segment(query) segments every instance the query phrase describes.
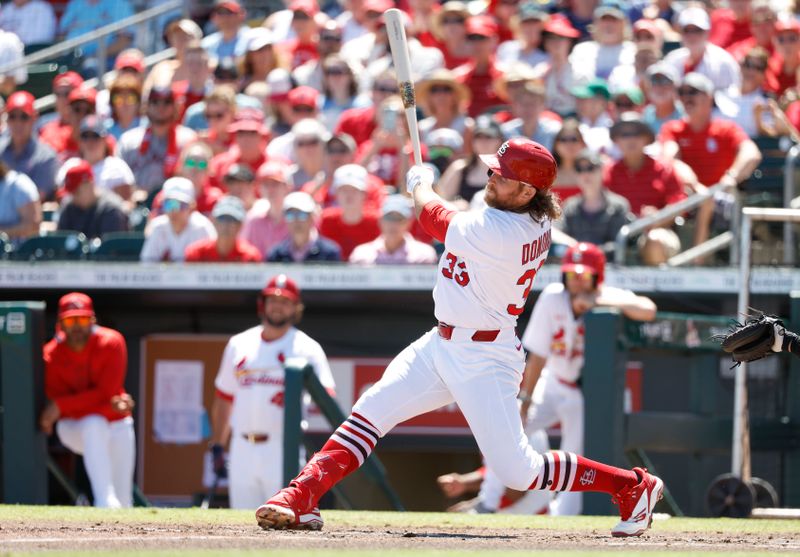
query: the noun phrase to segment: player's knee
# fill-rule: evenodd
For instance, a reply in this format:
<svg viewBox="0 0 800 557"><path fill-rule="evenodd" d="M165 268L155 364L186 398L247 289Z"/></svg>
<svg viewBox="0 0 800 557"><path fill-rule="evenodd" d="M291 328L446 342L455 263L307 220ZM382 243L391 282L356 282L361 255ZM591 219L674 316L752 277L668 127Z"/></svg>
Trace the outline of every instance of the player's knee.
<svg viewBox="0 0 800 557"><path fill-rule="evenodd" d="M109 422L105 417L98 415L89 415L81 420L81 429L85 438L90 437L95 438L108 435L109 429Z"/></svg>
<svg viewBox="0 0 800 557"><path fill-rule="evenodd" d="M513 459L504 459L494 465L490 465L500 481L507 487L519 491L524 491L529 488L536 476L535 458L533 463L530 458L515 458Z"/></svg>

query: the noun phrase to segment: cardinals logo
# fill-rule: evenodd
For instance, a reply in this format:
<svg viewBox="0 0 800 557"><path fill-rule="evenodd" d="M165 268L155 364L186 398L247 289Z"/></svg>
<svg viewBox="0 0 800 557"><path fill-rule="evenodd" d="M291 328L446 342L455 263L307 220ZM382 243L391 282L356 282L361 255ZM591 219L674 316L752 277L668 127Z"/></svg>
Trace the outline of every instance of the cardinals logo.
<svg viewBox="0 0 800 557"><path fill-rule="evenodd" d="M565 356L567 348L565 340L565 331L562 326L553 336L551 343L551 354L556 355Z"/></svg>

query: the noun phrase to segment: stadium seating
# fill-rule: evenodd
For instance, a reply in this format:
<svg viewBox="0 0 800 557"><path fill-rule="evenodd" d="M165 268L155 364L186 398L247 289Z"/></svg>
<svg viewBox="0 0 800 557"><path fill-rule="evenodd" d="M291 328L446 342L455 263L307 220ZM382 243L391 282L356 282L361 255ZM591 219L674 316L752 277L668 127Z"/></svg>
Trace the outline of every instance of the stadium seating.
<svg viewBox="0 0 800 557"><path fill-rule="evenodd" d="M91 242L89 258L93 260L102 261L138 261L141 250L144 243L144 234L141 232L118 232L106 234L100 239L96 239Z"/></svg>
<svg viewBox="0 0 800 557"><path fill-rule="evenodd" d="M71 231L55 231L28 238L13 252L13 259L25 261L70 260L85 260L89 252L89 246L85 235L79 232Z"/></svg>
<svg viewBox="0 0 800 557"><path fill-rule="evenodd" d="M13 248L8 237L5 233L0 233L0 260L8 259L9 255Z"/></svg>

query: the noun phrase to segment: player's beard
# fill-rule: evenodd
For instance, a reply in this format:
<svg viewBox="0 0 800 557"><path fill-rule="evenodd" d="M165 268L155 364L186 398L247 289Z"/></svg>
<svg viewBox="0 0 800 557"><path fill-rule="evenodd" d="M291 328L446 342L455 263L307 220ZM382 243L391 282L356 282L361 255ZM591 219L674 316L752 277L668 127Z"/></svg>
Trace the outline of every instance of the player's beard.
<svg viewBox="0 0 800 557"><path fill-rule="evenodd" d="M279 319L271 316L265 313L264 319L271 327L280 329L288 326L292 324L293 320L293 316L289 316Z"/></svg>
<svg viewBox="0 0 800 557"><path fill-rule="evenodd" d="M495 189L491 188L487 185L484 200L488 206L499 210L516 212L520 212L524 210L525 206L519 203L518 196L524 186L521 182L512 197L504 199L500 199Z"/></svg>

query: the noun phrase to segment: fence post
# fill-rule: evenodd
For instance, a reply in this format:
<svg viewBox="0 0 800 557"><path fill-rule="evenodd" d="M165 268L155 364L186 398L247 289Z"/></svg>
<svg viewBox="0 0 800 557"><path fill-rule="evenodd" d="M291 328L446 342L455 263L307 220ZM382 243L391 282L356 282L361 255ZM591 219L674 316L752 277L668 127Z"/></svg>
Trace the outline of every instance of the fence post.
<svg viewBox="0 0 800 557"><path fill-rule="evenodd" d="M300 358L289 358L285 364L284 409L283 447L283 485L286 485L299 474L299 458L302 439L302 400L304 376L307 372L312 373L310 365L307 360Z"/></svg>
<svg viewBox="0 0 800 557"><path fill-rule="evenodd" d="M784 485L782 501L782 505L788 507L800 507L800 451L795 450L786 452L784 459L783 481ZM787 402L786 415L791 423L800 423L800 397L797 396L800 391L800 359L794 356L790 356L789 373L786 386L788 395L786 397ZM788 325L789 329L795 332L800 331L800 291L792 291L790 295L791 307L791 321Z"/></svg>

